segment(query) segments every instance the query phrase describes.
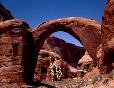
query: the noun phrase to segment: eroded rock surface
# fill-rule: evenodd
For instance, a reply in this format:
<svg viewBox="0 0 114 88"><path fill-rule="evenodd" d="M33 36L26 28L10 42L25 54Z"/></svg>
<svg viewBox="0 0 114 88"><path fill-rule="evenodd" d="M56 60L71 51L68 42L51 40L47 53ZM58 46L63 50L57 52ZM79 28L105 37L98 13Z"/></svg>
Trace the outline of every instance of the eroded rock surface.
<svg viewBox="0 0 114 88"><path fill-rule="evenodd" d="M22 84L26 82L32 81L33 75L31 74L34 74L34 70L33 69L33 73L31 68L34 68L33 65L29 65L32 64L34 64L35 61L33 60L36 58L35 53L34 43L32 35L30 31L29 30L30 28L27 23L24 22L24 21L13 19L14 20L9 20L2 22L0 22L0 82L2 86L8 83L8 84L12 83L16 83L18 85ZM30 63L31 62L33 63Z"/></svg>
<svg viewBox="0 0 114 88"><path fill-rule="evenodd" d="M38 62L37 63L35 74L35 79L38 80L43 81L41 80L53 81L57 80L61 81L59 80L64 79L70 78L77 77L77 72L78 72L77 68L70 65L57 54L53 52L51 52L44 50L40 50L38 58L39 58Z"/></svg>
<svg viewBox="0 0 114 88"><path fill-rule="evenodd" d="M104 12L103 16L103 20L101 29L102 39L102 44L98 47L100 47L98 51L99 65L99 67L101 71L101 73L107 73L111 71L112 70L112 66L111 65L114 61L114 40L113 42L114 38L114 0L107 0L106 6Z"/></svg>
<svg viewBox="0 0 114 88"><path fill-rule="evenodd" d="M44 43L43 48L45 50L57 53L63 60L67 62L67 63L75 68L77 67L77 64L80 59L84 54L85 53L85 49L82 47L77 46L73 44L65 42L64 40L51 36L47 38Z"/></svg>
<svg viewBox="0 0 114 88"><path fill-rule="evenodd" d="M55 67L62 68L66 68L64 67L63 66L64 63L62 63L63 61L58 54L54 53L55 52L51 52L44 50L40 50L39 56L37 57L39 57L39 61L37 63L35 75L35 79L40 80L40 81L43 80L48 80L52 81L53 80L58 80L53 77L62 76L62 74L60 75L61 74L55 75L57 74L56 70L55 72L53 71ZM62 69L58 69L58 71L62 73Z"/></svg>
<svg viewBox="0 0 114 88"><path fill-rule="evenodd" d="M70 18L65 18L61 19L53 20L45 22L36 27L35 30L32 31L34 38L36 42L36 48L38 53L39 51L42 47L45 40L48 36L54 32L58 31L62 31L66 32L70 34L75 38L79 40L83 45L86 50L87 50L89 54L92 58L94 62L94 64L97 64L97 56L96 58L97 47L100 45L101 41L101 35L100 37L101 33L100 35L101 31L100 32L101 27L100 24L99 24L94 20L84 18L80 18L68 17Z"/></svg>
<svg viewBox="0 0 114 88"><path fill-rule="evenodd" d="M0 4L0 86L4 86L7 84L16 83L16 85L21 85L25 83L25 81L31 83L33 79L35 68L37 61L37 57L39 53L39 52L43 45L45 40L48 36L54 32L58 31L62 31L66 32L70 34L81 42L84 47L85 48L95 64L98 64L101 73L105 73L109 72L112 68L111 63L112 65L114 61L113 57L114 51L114 41L113 43L114 37L114 16L113 18L114 10L114 0L107 0L107 3L104 12L102 26L95 21L95 20L83 18L78 18L72 17L54 20L48 21L41 24L34 29L36 30L29 31L30 27L29 28L28 24L23 21L14 19L15 20L9 20L14 18L13 17L9 11L7 10ZM70 58L72 58L69 53L66 49L67 54L69 54ZM65 60L70 62L68 58ZM43 62L39 60L42 64L46 61ZM54 52L58 52L55 49ZM46 63L46 67L48 65L50 65ZM34 36L34 40L33 38L32 36ZM62 45L61 42L60 45ZM76 53L72 54L73 55Z"/></svg>

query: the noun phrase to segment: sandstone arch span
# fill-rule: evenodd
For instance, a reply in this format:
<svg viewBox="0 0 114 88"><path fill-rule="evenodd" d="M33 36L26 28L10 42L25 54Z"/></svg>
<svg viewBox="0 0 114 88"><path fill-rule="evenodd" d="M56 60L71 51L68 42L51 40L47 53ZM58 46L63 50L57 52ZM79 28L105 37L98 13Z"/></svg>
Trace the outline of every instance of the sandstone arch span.
<svg viewBox="0 0 114 88"><path fill-rule="evenodd" d="M45 22L36 27L35 30L32 31L34 39L35 39L36 44L37 54L38 54L43 45L44 42L47 37L54 32L59 31L63 31L68 33L81 42L82 44L88 52L89 54L92 58L95 64L97 64L97 59L96 54L97 48L101 42L100 33L101 25L96 22L95 20L83 18L69 17L70 18L65 18L61 19L53 20Z"/></svg>

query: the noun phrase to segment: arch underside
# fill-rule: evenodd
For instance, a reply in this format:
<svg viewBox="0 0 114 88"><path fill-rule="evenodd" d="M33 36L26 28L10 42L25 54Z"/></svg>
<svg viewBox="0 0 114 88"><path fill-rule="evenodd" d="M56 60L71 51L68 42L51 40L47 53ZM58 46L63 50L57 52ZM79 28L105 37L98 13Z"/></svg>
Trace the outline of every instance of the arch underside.
<svg viewBox="0 0 114 88"><path fill-rule="evenodd" d="M43 45L46 38L53 33L59 31L63 31L68 33L81 42L82 44L88 52L89 54L92 58L95 64L97 64L97 59L96 54L97 48L100 44L101 42L100 33L101 25L96 22L95 20L83 18L70 17L68 18L58 19L45 22L36 27L35 30L32 31L34 39L35 39L36 44L37 54L38 54Z"/></svg>

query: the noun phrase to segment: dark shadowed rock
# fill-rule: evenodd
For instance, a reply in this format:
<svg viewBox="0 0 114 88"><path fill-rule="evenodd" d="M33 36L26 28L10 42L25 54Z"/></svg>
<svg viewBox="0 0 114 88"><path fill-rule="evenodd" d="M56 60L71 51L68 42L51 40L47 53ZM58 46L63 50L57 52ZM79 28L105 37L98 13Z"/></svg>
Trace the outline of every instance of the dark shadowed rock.
<svg viewBox="0 0 114 88"><path fill-rule="evenodd" d="M74 67L76 67L78 62L83 55L84 55L85 51L86 50L82 47L77 46L73 44L65 42L64 40L51 36L47 38L43 46L43 50L44 49L48 51L54 52L58 54L59 54L60 57L70 65Z"/></svg>
<svg viewBox="0 0 114 88"><path fill-rule="evenodd" d="M14 18L11 14L10 10L9 12L0 2L0 21L4 21L9 20Z"/></svg>

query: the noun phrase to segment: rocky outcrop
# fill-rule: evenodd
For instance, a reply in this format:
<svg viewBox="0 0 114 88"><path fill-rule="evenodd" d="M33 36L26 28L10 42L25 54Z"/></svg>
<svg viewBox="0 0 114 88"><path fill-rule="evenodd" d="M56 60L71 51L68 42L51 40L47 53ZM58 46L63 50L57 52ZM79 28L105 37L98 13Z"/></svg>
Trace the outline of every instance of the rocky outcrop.
<svg viewBox="0 0 114 88"><path fill-rule="evenodd" d="M77 68L70 65L65 61L57 54L53 52L51 52L44 50L40 50L38 58L39 58L38 62L37 63L35 74L35 80L40 80L40 81L44 80L51 81L59 80L69 78L77 77L77 72L78 72Z"/></svg>
<svg viewBox="0 0 114 88"><path fill-rule="evenodd" d="M67 78L69 77L64 73L68 73L68 69L67 66L66 68L67 64L65 64L64 60L61 59L59 55L53 52L51 52L44 50L40 50L39 57L38 55L39 61L37 63L35 74L35 79L37 80L41 80L39 81L44 80L52 81L53 79L53 81L56 80L60 80L62 78L68 77Z"/></svg>
<svg viewBox="0 0 114 88"><path fill-rule="evenodd" d="M9 12L0 2L0 21L4 21L9 20L14 18L11 14L10 10Z"/></svg>
<svg viewBox="0 0 114 88"><path fill-rule="evenodd" d="M92 59L89 55L87 51L86 51L84 56L79 60L77 68L78 70L82 70L81 71L86 73L90 71L94 68L93 60Z"/></svg>
<svg viewBox="0 0 114 88"><path fill-rule="evenodd" d="M82 58L79 60L78 64L86 63L91 62L93 62L92 58L90 57L87 51L86 51Z"/></svg>
<svg viewBox="0 0 114 88"><path fill-rule="evenodd" d="M57 38L53 36L51 36L47 38L44 43L43 48L45 50L57 53L60 57L70 65L76 68L77 66L77 64L80 59L84 54L85 53L85 49L82 47L77 46L73 44L65 42L64 40Z"/></svg>
<svg viewBox="0 0 114 88"><path fill-rule="evenodd" d="M10 84L11 83L17 83L15 84L19 85L26 82L31 82L34 74L34 70L30 68L35 68L34 64L36 63L35 49L34 42L31 32L29 30L30 28L27 23L24 22L24 21L13 19L14 20L9 20L2 22L0 22L0 83L4 83L0 85L2 85L6 83Z"/></svg>
<svg viewBox="0 0 114 88"><path fill-rule="evenodd" d="M107 0L106 6L104 12L102 25L101 29L102 35L102 44L99 46L98 51L99 64L99 68L101 71L99 72L103 73L106 73L111 71L112 67L111 65L114 61L113 57L114 59L114 0Z"/></svg>

